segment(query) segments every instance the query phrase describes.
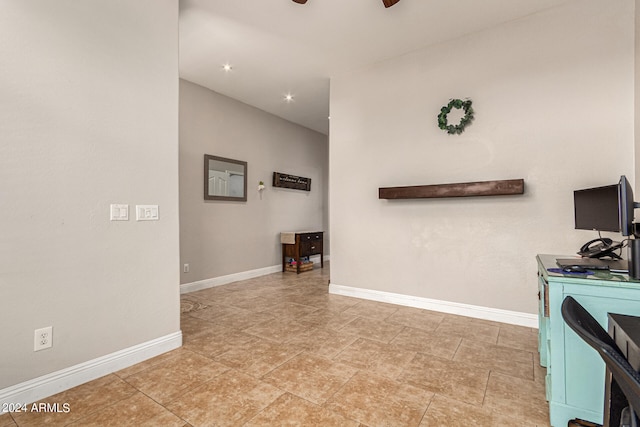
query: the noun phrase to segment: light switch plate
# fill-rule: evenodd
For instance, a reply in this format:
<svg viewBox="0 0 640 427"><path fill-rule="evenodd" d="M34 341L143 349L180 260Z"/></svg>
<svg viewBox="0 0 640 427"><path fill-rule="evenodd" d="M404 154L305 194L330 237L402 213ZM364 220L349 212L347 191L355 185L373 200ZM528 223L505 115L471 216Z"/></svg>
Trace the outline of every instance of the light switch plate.
<svg viewBox="0 0 640 427"><path fill-rule="evenodd" d="M126 204L110 204L110 221L129 221L129 206Z"/></svg>
<svg viewBox="0 0 640 427"><path fill-rule="evenodd" d="M157 221L159 218L159 210L158 205L136 205L136 221Z"/></svg>

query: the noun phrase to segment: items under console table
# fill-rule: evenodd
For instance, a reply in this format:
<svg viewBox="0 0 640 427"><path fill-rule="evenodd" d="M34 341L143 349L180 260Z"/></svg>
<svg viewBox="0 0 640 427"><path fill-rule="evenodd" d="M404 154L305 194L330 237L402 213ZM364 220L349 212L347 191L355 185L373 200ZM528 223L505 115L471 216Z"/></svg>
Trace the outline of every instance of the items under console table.
<svg viewBox="0 0 640 427"><path fill-rule="evenodd" d="M539 314L538 349L540 356L540 364L546 368L545 386L547 399L549 403L550 423L551 427L565 427L570 419L578 418L603 425L603 418L605 387L605 366L600 356L566 325L561 314L561 306L565 297L570 295L575 299L607 330L609 312L640 317L640 281L631 280L627 274L613 273L605 270L586 275L571 273L566 274L549 272L548 268L557 269L556 258L571 258L570 256L538 255Z"/></svg>
<svg viewBox="0 0 640 427"><path fill-rule="evenodd" d="M320 255L321 268L323 268L323 231L315 232L281 232L282 254L282 272L286 271L286 262L287 258L293 258L296 262L296 271L298 274L301 272L302 258L314 255Z"/></svg>

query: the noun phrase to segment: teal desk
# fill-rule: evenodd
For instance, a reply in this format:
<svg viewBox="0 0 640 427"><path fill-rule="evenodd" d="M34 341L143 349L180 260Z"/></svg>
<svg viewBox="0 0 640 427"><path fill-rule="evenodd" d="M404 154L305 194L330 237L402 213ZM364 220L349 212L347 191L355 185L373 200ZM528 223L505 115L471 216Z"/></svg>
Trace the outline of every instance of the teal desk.
<svg viewBox="0 0 640 427"><path fill-rule="evenodd" d="M561 313L561 304L565 297L571 295L607 330L608 326L608 313L613 313L640 316L640 281L630 280L627 274L619 274L602 271L589 276L549 273L547 268L557 268L555 258L568 258L572 256L552 255L538 255L539 307L539 326L538 347L541 365L547 368L545 380L546 394L550 411L550 423L552 427L566 427L569 420L576 418L603 424L603 416L605 389L605 365L598 353L581 340L564 322Z"/></svg>

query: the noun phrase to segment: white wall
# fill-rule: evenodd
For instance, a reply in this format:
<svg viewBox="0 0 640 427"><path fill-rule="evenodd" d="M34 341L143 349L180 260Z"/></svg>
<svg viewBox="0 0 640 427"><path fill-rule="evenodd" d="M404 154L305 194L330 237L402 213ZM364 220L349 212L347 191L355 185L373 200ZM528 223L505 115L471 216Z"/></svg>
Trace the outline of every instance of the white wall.
<svg viewBox="0 0 640 427"><path fill-rule="evenodd" d="M3 304L0 313L0 389L162 337L179 332L178 173L178 4L177 0L56 0L0 1L0 300ZM132 208L129 222L109 222L109 207L111 203L160 205L160 221L136 223ZM34 329L53 325L53 348L34 353Z"/></svg>
<svg viewBox="0 0 640 427"><path fill-rule="evenodd" d="M345 75L337 76L331 81L330 194L332 284L361 288L528 313L536 313L536 253L572 254L596 233L573 230L573 189L616 183L621 173L634 180L634 0L607 2L590 0L569 2L557 8L443 44L427 48ZM525 192L523 196L396 201L378 200L378 187L512 179L525 179ZM437 128L437 114L450 98L472 98L476 120L462 135L452 136Z"/></svg>
<svg viewBox="0 0 640 427"><path fill-rule="evenodd" d="M640 0L635 0L635 62L634 111L635 124L634 129L634 148L636 172L636 178L634 188L637 193L640 193L640 175L639 171L640 167ZM640 194L637 195L636 200L640 200Z"/></svg>
<svg viewBox="0 0 640 427"><path fill-rule="evenodd" d="M327 136L292 123L182 79L180 85L180 234L181 264L190 263L190 272L181 274L181 283L192 283L278 265L281 261L280 231L325 230L325 246L328 252L327 164L328 160ZM203 195L203 171L204 153L248 162L248 194L247 202L205 201ZM272 187L273 171L311 178L311 192ZM259 181L264 181L266 188L261 195L257 189Z"/></svg>

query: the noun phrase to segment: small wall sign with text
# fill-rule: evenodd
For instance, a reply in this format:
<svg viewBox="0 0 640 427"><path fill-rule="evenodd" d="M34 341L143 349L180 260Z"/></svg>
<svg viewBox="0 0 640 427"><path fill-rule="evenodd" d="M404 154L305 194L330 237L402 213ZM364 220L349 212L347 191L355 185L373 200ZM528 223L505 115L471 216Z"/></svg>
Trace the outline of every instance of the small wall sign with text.
<svg viewBox="0 0 640 427"><path fill-rule="evenodd" d="M301 190L310 191L311 183L311 179L309 178L296 176L277 172L273 172L273 186L276 187L296 189Z"/></svg>

